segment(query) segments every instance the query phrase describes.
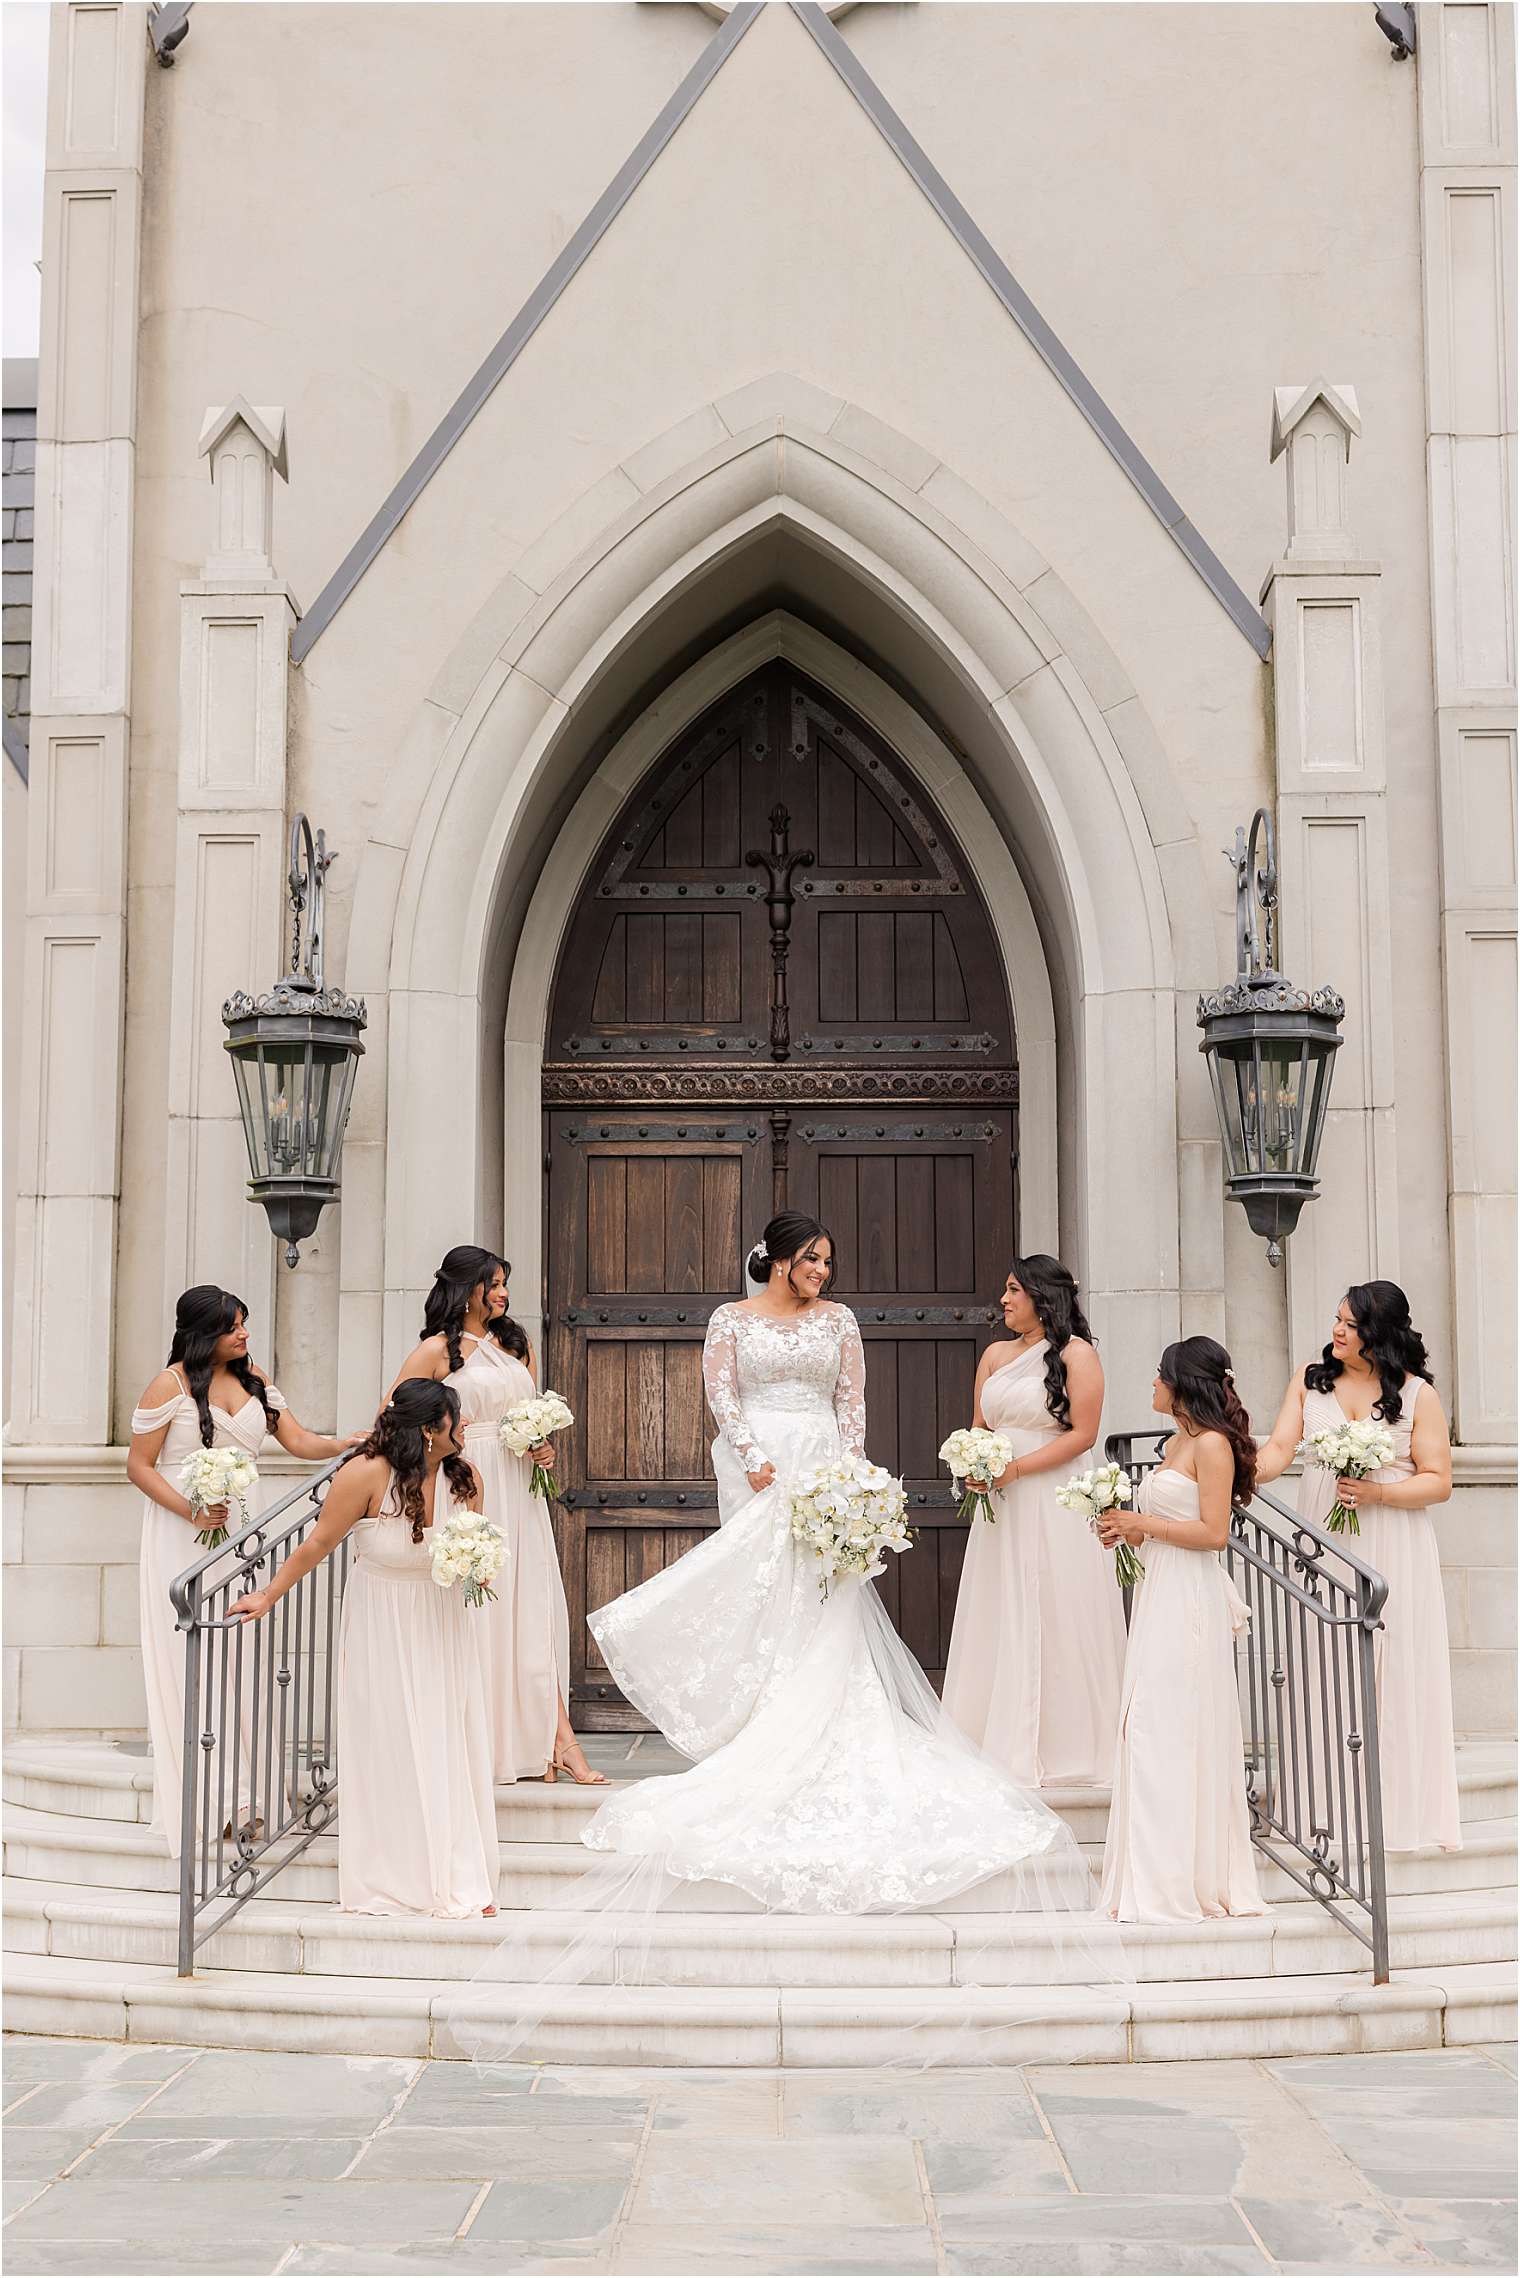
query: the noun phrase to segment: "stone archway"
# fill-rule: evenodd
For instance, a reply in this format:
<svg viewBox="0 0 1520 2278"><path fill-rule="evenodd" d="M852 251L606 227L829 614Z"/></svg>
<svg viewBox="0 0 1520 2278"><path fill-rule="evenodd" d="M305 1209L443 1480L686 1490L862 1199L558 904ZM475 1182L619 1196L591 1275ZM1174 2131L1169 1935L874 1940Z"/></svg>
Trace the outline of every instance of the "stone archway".
<svg viewBox="0 0 1520 2278"><path fill-rule="evenodd" d="M689 460L678 429L664 442L669 474L602 521L584 500L531 550L538 589L508 577L447 663L417 724L362 867L351 938L348 980L387 999L386 1104L350 1140L374 1189L383 1179L385 1239L348 1213L343 1233L344 1379L370 1383L407 1333L435 1254L469 1216L482 1228L498 1222L503 1160L537 1165L537 1137L522 1126L521 1085L497 1154L490 1130L467 1115L440 1125L439 1098L480 1099L493 1090L507 1007L493 998L492 975L512 971L534 887L579 792L604 806L617 795L596 773L613 742L604 725L647 679L652 656L690 651L694 628L733 610L745 567L779 545L832 578L832 613L851 612L852 647L899 660L899 676L956 719L956 759L1016 863L1051 983L1063 1119L1059 1240L1081 1269L1118 1371L1143 1382L1158 1340L1175 1329L1179 1275L1175 993L1200 979L1198 854L1158 745L1110 652L1059 582L981 500L940 484L977 536L877 463L809 426L794 383L777 383L777 410ZM1144 744L1145 768L1133 775L1117 735L1122 711L1127 745ZM1148 821L1154 813L1171 857L1165 877ZM1101 705L1071 649L1103 674ZM1033 591L1061 616L1064 640L1041 615ZM513 1020L512 1051L532 1043Z"/></svg>

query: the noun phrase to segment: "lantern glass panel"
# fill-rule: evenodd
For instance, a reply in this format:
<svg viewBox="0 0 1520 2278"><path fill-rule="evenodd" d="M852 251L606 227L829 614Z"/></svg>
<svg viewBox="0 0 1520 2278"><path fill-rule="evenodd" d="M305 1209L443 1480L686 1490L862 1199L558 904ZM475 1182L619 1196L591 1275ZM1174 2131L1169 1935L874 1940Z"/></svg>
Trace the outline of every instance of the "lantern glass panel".
<svg viewBox="0 0 1520 2278"><path fill-rule="evenodd" d="M1295 1173L1299 1170L1300 1143L1302 1127L1302 1089L1307 1064L1298 1041L1263 1040L1258 1047L1258 1058L1262 1131L1262 1168L1264 1172Z"/></svg>
<svg viewBox="0 0 1520 2278"><path fill-rule="evenodd" d="M1323 1043L1308 1046L1309 1064L1306 1074L1301 1144L1302 1154L1301 1169L1309 1176L1315 1175L1320 1142L1323 1132L1334 1053L1333 1048Z"/></svg>

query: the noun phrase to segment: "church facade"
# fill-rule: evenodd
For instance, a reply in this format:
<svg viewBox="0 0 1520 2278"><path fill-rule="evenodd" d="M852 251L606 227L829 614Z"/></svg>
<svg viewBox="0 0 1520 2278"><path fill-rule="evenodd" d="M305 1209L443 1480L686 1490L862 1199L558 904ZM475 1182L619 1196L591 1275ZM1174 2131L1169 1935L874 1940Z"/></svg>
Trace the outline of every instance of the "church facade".
<svg viewBox="0 0 1520 2278"><path fill-rule="evenodd" d="M1417 7L1397 53L1370 6L536 5L156 9L75 0L54 10L37 460L25 984L8 1453L8 1720L30 1731L133 1732L142 1722L127 1418L164 1356L175 1293L214 1280L248 1300L257 1356L310 1423L361 1425L416 1335L431 1270L451 1243L481 1239L511 1259L513 1308L581 1416L559 1528L573 1620L686 1548L713 1519L698 1365L703 1325L778 1198L824 1218L867 1337L875 1453L908 1475L923 1532L891 1610L926 1668L941 1669L962 1547L935 1470L1014 1252L1057 1250L1079 1275L1108 1371L1107 1429L1143 1428L1159 1350L1179 1333L1221 1337L1260 1432L1352 1282L1403 1284L1455 1425L1457 1494L1441 1515L1460 1731L1507 1732L1514 1679L1514 13L1468 2ZM1225 1191L1195 1004L1235 970L1233 838L1265 805L1281 847L1283 968L1346 999L1320 1183L1278 1270ZM284 969L289 821L303 811L339 856L328 882L327 975L368 1007L341 1197L287 1272L247 1178L221 1005ZM577 1709L615 1722L620 1704L582 1652Z"/></svg>

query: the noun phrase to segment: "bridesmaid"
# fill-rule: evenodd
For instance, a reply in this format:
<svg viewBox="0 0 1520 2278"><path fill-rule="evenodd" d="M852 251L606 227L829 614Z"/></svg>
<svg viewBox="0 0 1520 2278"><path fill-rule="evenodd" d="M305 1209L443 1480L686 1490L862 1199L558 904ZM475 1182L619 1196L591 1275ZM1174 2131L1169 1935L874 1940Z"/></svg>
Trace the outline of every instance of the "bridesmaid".
<svg viewBox="0 0 1520 2278"><path fill-rule="evenodd" d="M333 1706L338 1789L339 1909L353 1913L450 1917L495 1914L499 1861L485 1668L471 1628L485 1613L467 1608L458 1585L442 1590L432 1582L429 1531L457 1509L481 1509L480 1480L463 1456L459 1398L449 1385L410 1381L398 1387L370 1434L333 1480L316 1525L264 1588L238 1600L229 1613L256 1621L353 1531L356 1554L344 1589Z"/></svg>
<svg viewBox="0 0 1520 2278"><path fill-rule="evenodd" d="M495 1773L503 1782L537 1776L551 1782L563 1771L579 1784L606 1784L604 1776L591 1770L571 1727L567 1705L570 1665L568 1613L547 1501L529 1492L532 1461L553 1467L554 1449L546 1444L519 1458L506 1449L498 1436L502 1417L536 1390L533 1354L525 1332L509 1317L506 1261L482 1248L463 1244L446 1253L426 1303L423 1340L405 1362L396 1383L427 1378L452 1385L462 1404L467 1454L482 1478L485 1516L500 1529L512 1553L497 1582L497 1601L482 1610L481 1640L489 1653Z"/></svg>
<svg viewBox="0 0 1520 2278"><path fill-rule="evenodd" d="M133 1414L126 1473L143 1497L140 1561L140 1635L154 1775L153 1825L165 1836L171 1856L179 1856L186 1640L177 1629L170 1594L171 1583L203 1554L196 1533L234 1520L225 1508L196 1515L177 1485L185 1458L200 1447L236 1447L255 1459L270 1432L288 1453L305 1460L331 1460L364 1436L340 1438L308 1431L291 1415L279 1391L250 1360L246 1308L238 1297L213 1285L199 1285L180 1294L168 1364L147 1388ZM246 1744L241 1754L239 1814L248 1809Z"/></svg>
<svg viewBox="0 0 1520 2278"><path fill-rule="evenodd" d="M1111 1770L1125 1638L1122 1604L1109 1561L1085 1521L1056 1503L1055 1491L1076 1472L1097 1438L1104 1393L1103 1374L1072 1274L1054 1257L1038 1254L1014 1260L1001 1305L1010 1339L990 1345L977 1368L973 1422L1006 1433L1015 1448L1013 1461L994 1484L995 1523L972 1522L952 1631L943 1696L946 1711L963 1731L1022 1786L1100 1785Z"/></svg>
<svg viewBox="0 0 1520 2278"><path fill-rule="evenodd" d="M1347 1539L1390 1584L1374 1651L1385 1844L1392 1851L1435 1846L1456 1851L1462 1843L1453 1730L1448 1634L1438 1544L1429 1508L1452 1497L1452 1465L1448 1422L1430 1376L1425 1343L1413 1326L1406 1294L1391 1281L1353 1285L1342 1301L1321 1358L1299 1370L1289 1387L1275 1429L1258 1456L1257 1477L1263 1485L1279 1477L1302 1442L1319 1431L1372 1417L1386 1424L1394 1437L1395 1460L1368 1480L1338 1483L1318 1465L1306 1464L1299 1486L1298 1511L1320 1527L1336 1499L1357 1511L1361 1535Z"/></svg>
<svg viewBox="0 0 1520 2278"><path fill-rule="evenodd" d="M1144 1547L1145 1577L1137 1588L1125 1661L1122 1705L1100 1905L1119 1921L1180 1922L1264 1913L1251 1842L1233 1642L1248 1613L1219 1556L1228 1537L1232 1499L1249 1500L1254 1488L1255 1445L1225 1349L1208 1337L1192 1337L1166 1347L1153 1390L1153 1406L1177 1423L1161 1467L1146 1476L1134 1512L1106 1514L1101 1541Z"/></svg>

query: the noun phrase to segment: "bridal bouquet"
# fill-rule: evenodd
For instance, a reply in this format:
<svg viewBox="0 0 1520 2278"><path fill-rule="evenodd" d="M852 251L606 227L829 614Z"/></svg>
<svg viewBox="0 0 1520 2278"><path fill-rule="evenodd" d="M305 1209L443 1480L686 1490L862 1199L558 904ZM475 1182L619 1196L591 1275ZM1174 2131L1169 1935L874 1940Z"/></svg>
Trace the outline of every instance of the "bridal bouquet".
<svg viewBox="0 0 1520 2278"><path fill-rule="evenodd" d="M1371 1418L1349 1422L1314 1433L1308 1443L1310 1453L1319 1466L1339 1478L1365 1479L1394 1461L1395 1452L1394 1436L1384 1423ZM1357 1512L1336 1500L1324 1522L1327 1531L1361 1533Z"/></svg>
<svg viewBox="0 0 1520 2278"><path fill-rule="evenodd" d="M1012 1461L1012 1445L1006 1436L981 1425L954 1430L939 1450L939 1460L948 1467L962 1496L958 1516L968 1520L980 1515L989 1523L996 1523L988 1488Z"/></svg>
<svg viewBox="0 0 1520 2278"><path fill-rule="evenodd" d="M432 1579L441 1589L462 1583L465 1606L475 1608L496 1595L491 1585L506 1560L507 1546L499 1530L472 1511L455 1511L440 1528L435 1528L431 1554Z"/></svg>
<svg viewBox="0 0 1520 2278"><path fill-rule="evenodd" d="M500 1425L500 1439L511 1453L519 1456L575 1423L573 1413L561 1396L554 1391L546 1391L519 1403L506 1413ZM542 1464L534 1462L529 1491L547 1499L554 1494L554 1482L550 1473Z"/></svg>
<svg viewBox="0 0 1520 2278"><path fill-rule="evenodd" d="M1074 1476L1054 1493L1056 1501L1064 1507L1084 1514L1095 1533L1102 1513L1130 1504L1133 1490L1128 1474L1119 1464L1110 1462ZM1133 1547L1122 1541L1114 1546L1116 1580L1122 1588L1131 1587L1143 1578L1144 1568Z"/></svg>
<svg viewBox="0 0 1520 2278"><path fill-rule="evenodd" d="M228 1504L236 1504L241 1518L246 1516L246 1498L260 1476L252 1458L239 1448L198 1448L185 1458L180 1473L180 1485L195 1515ZM196 1541L206 1548L217 1547L226 1540L228 1529L219 1524L198 1530Z"/></svg>
<svg viewBox="0 0 1520 2278"><path fill-rule="evenodd" d="M828 1598L830 1581L842 1576L869 1577L884 1571L886 1552L901 1553L912 1546L912 1535L905 1522L906 1498L901 1481L862 1455L848 1454L803 1473L787 1491L787 1504L791 1535L822 1562L821 1596Z"/></svg>

